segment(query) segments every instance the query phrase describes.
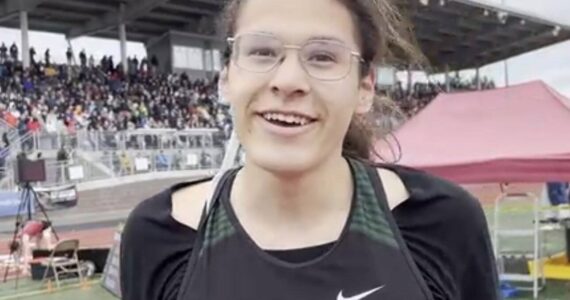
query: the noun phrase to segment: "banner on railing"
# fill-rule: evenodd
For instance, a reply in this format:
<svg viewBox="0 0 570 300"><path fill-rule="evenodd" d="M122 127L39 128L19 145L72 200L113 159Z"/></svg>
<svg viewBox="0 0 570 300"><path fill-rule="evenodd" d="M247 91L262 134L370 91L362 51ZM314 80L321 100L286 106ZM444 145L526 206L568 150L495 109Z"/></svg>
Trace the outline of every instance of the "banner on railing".
<svg viewBox="0 0 570 300"><path fill-rule="evenodd" d="M200 165L199 164L199 159L198 155L192 153L187 155L187 166L192 166L192 167Z"/></svg>
<svg viewBox="0 0 570 300"><path fill-rule="evenodd" d="M83 166L79 165L73 165L75 166L71 166L68 168L69 176L70 180L80 180L84 179L84 170Z"/></svg>
<svg viewBox="0 0 570 300"><path fill-rule="evenodd" d="M18 213L20 204L22 200L21 197L20 192L0 192L0 217L9 217L16 216ZM19 213L23 214L27 213L27 208L23 208ZM34 214L35 208L32 204L31 211Z"/></svg>
<svg viewBox="0 0 570 300"><path fill-rule="evenodd" d="M137 172L141 172L148 171L149 169L149 160L146 158L136 158L135 161L135 169Z"/></svg>

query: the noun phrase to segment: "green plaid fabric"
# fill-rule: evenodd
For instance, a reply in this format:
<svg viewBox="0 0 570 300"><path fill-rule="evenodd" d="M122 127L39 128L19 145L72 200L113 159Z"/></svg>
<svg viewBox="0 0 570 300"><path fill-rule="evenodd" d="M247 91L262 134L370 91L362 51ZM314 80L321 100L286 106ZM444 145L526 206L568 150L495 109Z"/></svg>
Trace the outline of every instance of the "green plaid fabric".
<svg viewBox="0 0 570 300"><path fill-rule="evenodd" d="M371 179L363 163L355 160L349 160L355 174L356 201L349 230L353 232L359 232L365 235L372 240L383 243L395 248L399 248L398 244L384 212L381 208L373 187Z"/></svg>
<svg viewBox="0 0 570 300"><path fill-rule="evenodd" d="M204 250L215 245L226 238L232 236L236 231L235 227L233 226L228 217L226 210L223 205L220 204L211 211L211 214L206 224L206 229L205 233L204 242L199 255L203 254Z"/></svg>

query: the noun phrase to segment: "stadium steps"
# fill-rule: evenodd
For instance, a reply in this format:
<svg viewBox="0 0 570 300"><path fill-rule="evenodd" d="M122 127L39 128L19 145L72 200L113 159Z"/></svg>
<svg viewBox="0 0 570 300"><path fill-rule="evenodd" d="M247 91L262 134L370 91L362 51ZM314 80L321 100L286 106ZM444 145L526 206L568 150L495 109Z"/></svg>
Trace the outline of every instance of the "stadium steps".
<svg viewBox="0 0 570 300"><path fill-rule="evenodd" d="M114 172L109 167L102 163L96 160L92 153L80 150L77 150L75 153L78 160L82 163L86 164L89 169L89 176L92 178L109 178L115 176Z"/></svg>

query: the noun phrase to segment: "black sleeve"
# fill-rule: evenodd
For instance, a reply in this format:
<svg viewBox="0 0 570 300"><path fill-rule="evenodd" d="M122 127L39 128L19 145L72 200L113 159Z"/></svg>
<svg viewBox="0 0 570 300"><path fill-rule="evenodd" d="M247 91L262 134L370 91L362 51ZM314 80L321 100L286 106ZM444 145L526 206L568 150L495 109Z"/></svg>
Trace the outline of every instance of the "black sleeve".
<svg viewBox="0 0 570 300"><path fill-rule="evenodd" d="M435 299L456 300L492 300L499 299L498 292L498 283L495 262L485 216L478 200L462 189L452 184L438 181L436 191L444 191L429 196L423 199L415 199L405 202L394 210L394 216L409 249Z"/></svg>
<svg viewBox="0 0 570 300"><path fill-rule="evenodd" d="M177 294L186 269L188 259L191 252L196 235L196 231L179 223L171 217L171 197L169 192L163 192L139 204L132 212L127 221L122 234L120 267L122 300L164 300L176 299Z"/></svg>

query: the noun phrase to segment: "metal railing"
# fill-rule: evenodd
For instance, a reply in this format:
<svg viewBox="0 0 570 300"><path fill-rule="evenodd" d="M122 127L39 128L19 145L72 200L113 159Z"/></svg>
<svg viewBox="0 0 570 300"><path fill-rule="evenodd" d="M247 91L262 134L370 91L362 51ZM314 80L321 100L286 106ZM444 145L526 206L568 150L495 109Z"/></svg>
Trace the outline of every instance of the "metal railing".
<svg viewBox="0 0 570 300"><path fill-rule="evenodd" d="M220 131L216 129L192 129L184 131L166 130L139 130L115 132L111 131L90 131L84 130L71 134L41 132L32 134L32 137L26 143L27 150L36 151L52 151L60 149L63 146L85 151L117 151L140 150L178 150L202 148L215 147L222 147L225 140L224 134Z"/></svg>
<svg viewBox="0 0 570 300"><path fill-rule="evenodd" d="M101 161L112 170L116 176L121 176L148 173L191 170L210 169L220 168L219 167L223 158L223 152L219 149L205 149L201 151L182 152L150 151L143 151L136 153L129 153L125 152L119 153L110 153L101 157Z"/></svg>
<svg viewBox="0 0 570 300"><path fill-rule="evenodd" d="M219 131L208 129L185 131L163 130L141 130L126 132L92 132L82 131L69 135L43 133L39 134L31 134L24 139L22 149L29 151L42 152L45 160L46 181L36 185L46 187L58 186L111 178L157 172L163 172L207 169L208 170L219 168L223 159L225 141ZM11 155L4 160L4 166L0 166L0 189L11 190L16 188L16 184L14 168L15 157ZM68 158L64 161L56 159L57 153L64 145Z"/></svg>
<svg viewBox="0 0 570 300"><path fill-rule="evenodd" d="M1 118L0 121L0 136L2 139L1 143L4 147L0 150L0 157L6 157L13 154L14 155L23 149L30 148L31 146L30 139L31 141L33 133L29 132L24 133L26 134L21 134L18 129L14 127ZM4 145L6 142L8 145Z"/></svg>

